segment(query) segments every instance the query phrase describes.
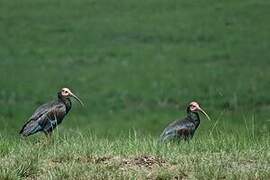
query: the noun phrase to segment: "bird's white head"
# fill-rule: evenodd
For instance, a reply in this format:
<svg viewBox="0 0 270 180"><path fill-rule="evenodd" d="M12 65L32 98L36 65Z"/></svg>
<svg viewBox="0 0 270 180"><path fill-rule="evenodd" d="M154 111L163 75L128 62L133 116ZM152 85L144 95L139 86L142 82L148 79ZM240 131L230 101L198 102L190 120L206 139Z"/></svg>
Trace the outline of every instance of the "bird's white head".
<svg viewBox="0 0 270 180"><path fill-rule="evenodd" d="M206 112L201 108L197 102L194 101L189 104L189 108L191 112L202 112L207 118L208 119L210 120L210 118Z"/></svg>
<svg viewBox="0 0 270 180"><path fill-rule="evenodd" d="M73 94L70 89L66 88L62 88L61 91L61 95L65 97L68 97L72 95L70 94Z"/></svg>
<svg viewBox="0 0 270 180"><path fill-rule="evenodd" d="M61 91L61 96L66 97L73 97L83 106L84 105L82 101L73 93L71 91L69 88L62 88Z"/></svg>

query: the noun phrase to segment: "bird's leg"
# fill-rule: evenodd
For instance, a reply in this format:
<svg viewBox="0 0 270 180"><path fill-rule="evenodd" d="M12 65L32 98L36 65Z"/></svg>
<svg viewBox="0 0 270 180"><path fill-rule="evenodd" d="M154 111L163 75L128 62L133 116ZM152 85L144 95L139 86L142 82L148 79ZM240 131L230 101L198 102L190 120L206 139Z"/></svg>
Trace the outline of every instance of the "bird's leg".
<svg viewBox="0 0 270 180"><path fill-rule="evenodd" d="M50 128L48 130L44 131L46 138L47 143L49 144L53 142L52 133L53 129L53 125L54 121L56 118L55 113L54 116L55 119L50 119L52 118L48 117L48 120L50 124Z"/></svg>
<svg viewBox="0 0 270 180"><path fill-rule="evenodd" d="M190 143L190 137L185 137L185 142Z"/></svg>
<svg viewBox="0 0 270 180"><path fill-rule="evenodd" d="M49 143L53 142L52 133L51 131L47 132L44 132L46 137L46 140L47 144L51 144Z"/></svg>
<svg viewBox="0 0 270 180"><path fill-rule="evenodd" d="M185 136L184 140L189 143L190 143L191 139L192 139L192 135L191 134L187 134L189 135Z"/></svg>
<svg viewBox="0 0 270 180"><path fill-rule="evenodd" d="M45 134L46 138L50 139L52 135L52 133L50 132L45 132Z"/></svg>

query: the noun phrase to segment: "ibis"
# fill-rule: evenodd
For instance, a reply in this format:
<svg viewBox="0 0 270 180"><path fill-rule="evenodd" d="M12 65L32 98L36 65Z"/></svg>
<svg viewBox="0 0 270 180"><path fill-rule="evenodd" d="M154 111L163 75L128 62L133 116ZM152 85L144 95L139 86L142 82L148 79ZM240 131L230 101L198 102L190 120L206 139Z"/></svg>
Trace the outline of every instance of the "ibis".
<svg viewBox="0 0 270 180"><path fill-rule="evenodd" d="M204 110L200 107L198 103L193 101L188 106L186 112L187 110L187 116L183 119L177 120L173 122L166 127L163 132L160 136L160 140L164 142L164 141L173 140L189 140L193 137L195 132L199 126L200 125L200 121L199 112L203 113L210 121L210 118Z"/></svg>
<svg viewBox="0 0 270 180"><path fill-rule="evenodd" d="M24 137L26 137L32 135L36 133L41 132L45 133L46 136L50 136L52 132L57 126L57 125L61 124L63 120L70 110L71 110L72 106L71 97L75 98L83 107L83 104L81 100L73 93L72 93L70 89L66 88L62 88L57 94L57 99L54 101L44 104L37 108L35 112L33 114L23 126L19 133Z"/></svg>

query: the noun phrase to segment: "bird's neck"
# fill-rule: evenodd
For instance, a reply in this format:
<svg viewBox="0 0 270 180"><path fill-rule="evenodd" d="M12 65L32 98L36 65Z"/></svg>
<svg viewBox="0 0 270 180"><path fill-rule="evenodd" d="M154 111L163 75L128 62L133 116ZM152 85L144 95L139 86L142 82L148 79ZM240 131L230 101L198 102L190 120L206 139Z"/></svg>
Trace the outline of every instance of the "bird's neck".
<svg viewBox="0 0 270 180"><path fill-rule="evenodd" d="M66 107L67 112L71 109L72 105L72 103L69 97L66 97L62 96L59 92L58 94L58 101L62 102Z"/></svg>
<svg viewBox="0 0 270 180"><path fill-rule="evenodd" d="M193 112L188 109L187 111L187 115L190 121L191 121L196 125L194 126L198 127L200 123L200 118L198 113L197 112Z"/></svg>

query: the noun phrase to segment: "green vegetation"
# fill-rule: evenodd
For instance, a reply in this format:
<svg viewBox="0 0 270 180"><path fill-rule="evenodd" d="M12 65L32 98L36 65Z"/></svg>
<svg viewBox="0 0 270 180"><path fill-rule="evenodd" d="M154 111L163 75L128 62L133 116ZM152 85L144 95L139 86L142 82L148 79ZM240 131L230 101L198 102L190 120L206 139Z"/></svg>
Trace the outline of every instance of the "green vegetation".
<svg viewBox="0 0 270 180"><path fill-rule="evenodd" d="M180 0L148 0L144 1L116 0L109 1L101 0L23 0L1 0L0 5L0 132L0 179L39 178L43 179L104 178L170 179L175 177L187 179L270 179L270 103L269 88L270 32L269 15L270 2L266 0L257 1L223 0L186 1ZM73 109L54 135L54 142L47 142L41 134L25 140L19 138L18 131L37 106L56 97L56 91L64 86L68 87L83 99L87 107L82 108L75 102ZM194 99L211 115L212 121L203 120L191 143L158 145L158 136L169 122L184 116L186 105Z"/></svg>
<svg viewBox="0 0 270 180"><path fill-rule="evenodd" d="M240 136L244 134L231 135L220 133L218 136L212 135L201 138L202 137L195 138L191 143L171 144L160 144L154 139L150 137L136 137L136 134L130 135L126 138L121 137L117 140L111 141L107 139L97 138L92 135L67 136L60 138L55 133L57 140L51 143L22 141L15 139L12 141L2 142L0 166L1 179L23 178L52 179L62 178L69 179L118 179L127 179L133 177L140 179L148 178L151 179L171 179L175 178L184 179L261 179L269 179L270 162L269 155L269 150L270 146L266 136L260 139L246 138Z"/></svg>

